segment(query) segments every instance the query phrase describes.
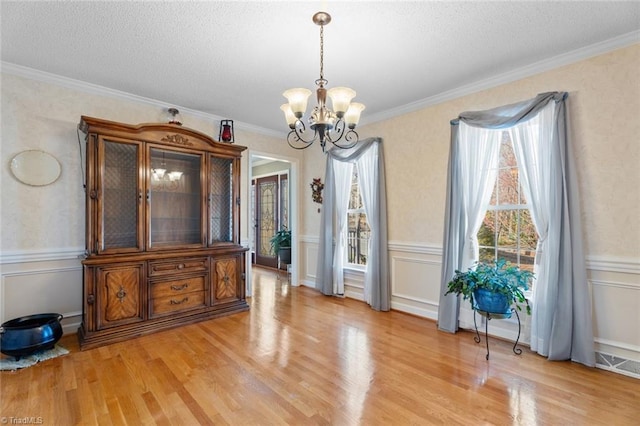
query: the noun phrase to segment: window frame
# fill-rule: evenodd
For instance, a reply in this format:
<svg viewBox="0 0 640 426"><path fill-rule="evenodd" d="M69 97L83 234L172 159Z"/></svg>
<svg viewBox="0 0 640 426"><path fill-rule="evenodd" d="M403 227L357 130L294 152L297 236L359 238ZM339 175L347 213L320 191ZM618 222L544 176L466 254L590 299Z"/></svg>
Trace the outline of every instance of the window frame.
<svg viewBox="0 0 640 426"><path fill-rule="evenodd" d="M491 198L486 210L482 224L477 234L479 251L493 249L493 260L497 260L500 247L510 250L515 250L516 256L516 262L511 262L521 268L521 257L523 248L526 249L522 244L522 212L526 211L531 215L531 206L529 202L523 203L523 191L520 174L522 169L515 158L515 166L498 166L496 180ZM517 211L515 247L503 245L500 245L498 237L499 233L499 213L505 211ZM516 168L518 172L517 181L517 198L518 204L500 204L500 172ZM494 212L494 229L493 234L494 246L482 245L480 241L480 234L483 230L485 220L490 212ZM514 149L512 141L508 131L504 131L501 143L508 143L511 149ZM531 298L533 286L525 292L526 298ZM532 272L535 267L535 253L534 255L534 260L531 266ZM537 244L539 237L536 229L535 231ZM501 160L502 158L502 149L501 151ZM535 252L535 246L532 250Z"/></svg>
<svg viewBox="0 0 640 426"><path fill-rule="evenodd" d="M349 203L346 212L347 225L345 228L346 235L343 236L346 240L345 249L345 256L343 269L347 270L366 271L367 263L353 263L349 261L350 244L349 233L349 216L352 214L361 214L365 216L367 227L369 228L368 235L366 239L367 243L367 251L370 240L370 227L362 198L359 180L359 174L356 166L355 163L352 171L350 195L353 190L354 184L357 185L357 189L360 207L356 208L348 208L351 203L351 195L349 198ZM357 250L355 255L358 255ZM367 262L368 260L368 252L367 255Z"/></svg>

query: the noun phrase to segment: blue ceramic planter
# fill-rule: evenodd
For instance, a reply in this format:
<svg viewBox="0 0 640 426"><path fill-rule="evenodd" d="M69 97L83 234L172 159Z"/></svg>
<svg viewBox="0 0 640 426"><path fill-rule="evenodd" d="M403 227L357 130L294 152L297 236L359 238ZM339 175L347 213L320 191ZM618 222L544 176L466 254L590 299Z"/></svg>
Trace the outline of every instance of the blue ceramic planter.
<svg viewBox="0 0 640 426"><path fill-rule="evenodd" d="M474 290L475 309L486 312L496 314L510 314L510 304L506 295L501 293L495 293L488 290L479 288L479 289Z"/></svg>
<svg viewBox="0 0 640 426"><path fill-rule="evenodd" d="M0 326L0 351L4 354L15 357L17 359L23 356L29 355L39 350L53 348L55 344L62 336L63 332L60 320L64 317L60 314L54 313L46 313L22 317L11 320L4 323Z"/></svg>

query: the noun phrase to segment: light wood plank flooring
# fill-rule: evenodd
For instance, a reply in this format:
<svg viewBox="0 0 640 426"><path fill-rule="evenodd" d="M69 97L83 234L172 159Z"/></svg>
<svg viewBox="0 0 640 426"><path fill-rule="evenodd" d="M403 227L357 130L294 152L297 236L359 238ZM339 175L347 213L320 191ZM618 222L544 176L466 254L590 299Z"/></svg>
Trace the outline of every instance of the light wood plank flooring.
<svg viewBox="0 0 640 426"><path fill-rule="evenodd" d="M510 343L491 338L491 360L485 360L485 343L475 344L472 333L463 332L453 335L436 331L435 322L397 312L378 313L359 301L326 297L307 287L291 287L273 271L256 270L250 311L91 350L79 352L75 336L64 336L61 342L72 353L23 370L0 373L1 387L0 421L9 423L35 416L48 425L98 424L111 425L194 425L201 424L260 425L290 424L337 425L509 424L538 425L637 425L640 417L640 380L568 362L551 362L526 350L520 357L513 354Z"/></svg>

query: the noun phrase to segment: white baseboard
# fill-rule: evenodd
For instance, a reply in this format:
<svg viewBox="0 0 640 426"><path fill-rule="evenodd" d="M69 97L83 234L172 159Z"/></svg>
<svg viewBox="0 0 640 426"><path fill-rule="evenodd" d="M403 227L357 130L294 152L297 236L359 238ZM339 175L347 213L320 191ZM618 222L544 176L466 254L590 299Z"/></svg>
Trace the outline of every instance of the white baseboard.
<svg viewBox="0 0 640 426"><path fill-rule="evenodd" d="M437 321L437 311L429 310L422 307L418 307L400 302L392 300L391 304L391 308L398 311L425 318L432 320Z"/></svg>

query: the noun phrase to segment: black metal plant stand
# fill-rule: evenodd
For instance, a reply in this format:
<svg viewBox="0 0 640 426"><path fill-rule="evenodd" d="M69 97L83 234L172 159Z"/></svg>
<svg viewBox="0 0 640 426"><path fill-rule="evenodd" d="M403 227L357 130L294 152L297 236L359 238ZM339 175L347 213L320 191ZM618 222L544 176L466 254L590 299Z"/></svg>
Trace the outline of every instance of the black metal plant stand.
<svg viewBox="0 0 640 426"><path fill-rule="evenodd" d="M480 314L480 315L485 317L487 320L485 323L485 338L487 351L486 358L488 361L489 357L488 327L489 321L494 318L497 319L503 319L510 318L512 313L515 313L517 318L518 324L518 333L517 338L513 347L513 352L517 355L521 355L523 349L517 348L517 346L520 336L521 328L521 324L518 312L515 308L511 308L510 311L511 313L493 313L474 309L474 323L476 334L474 338L476 343L480 343L481 341L480 335L478 329L476 318L476 313Z"/></svg>

